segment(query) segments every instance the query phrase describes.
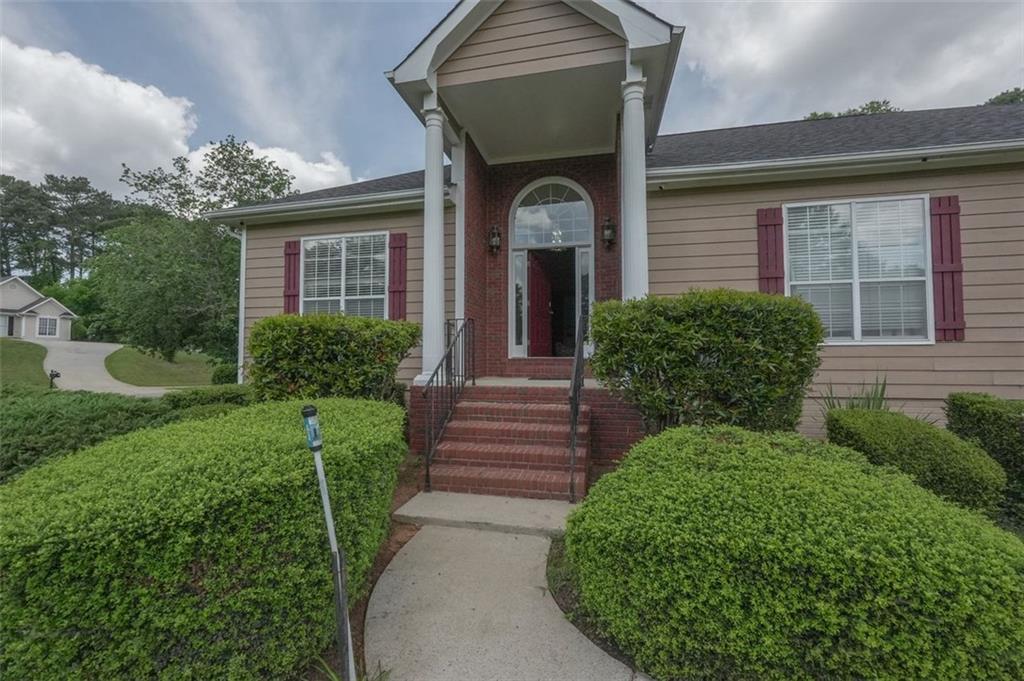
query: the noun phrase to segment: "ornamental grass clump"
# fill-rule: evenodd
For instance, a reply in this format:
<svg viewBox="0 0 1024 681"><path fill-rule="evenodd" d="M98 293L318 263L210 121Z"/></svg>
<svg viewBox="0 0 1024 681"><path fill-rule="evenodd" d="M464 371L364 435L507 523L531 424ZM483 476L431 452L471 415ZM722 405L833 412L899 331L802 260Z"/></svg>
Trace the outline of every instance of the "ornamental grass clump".
<svg viewBox="0 0 1024 681"><path fill-rule="evenodd" d="M897 412L862 409L835 409L826 414L826 428L829 442L861 452L871 462L878 465L891 465L910 475L918 484L947 499L968 508L994 516L1004 500L1007 478L1001 465L976 445L940 428Z"/></svg>
<svg viewBox="0 0 1024 681"><path fill-rule="evenodd" d="M682 426L637 444L616 471L601 478L568 521L565 544L583 610L643 670L661 681L687 679L1020 679L1024 670L1024 543L979 515L942 500L894 469L870 465L859 452L787 434L760 434L729 427L699 428Z"/></svg>
<svg viewBox="0 0 1024 681"><path fill-rule="evenodd" d="M805 394L819 363L819 348L824 332L814 307L798 298L721 289L691 291L678 296L602 302L595 306L590 330L595 349L590 361L595 376L639 410L652 430L680 424L732 424L759 431L794 430L799 420Z"/></svg>
<svg viewBox="0 0 1024 681"><path fill-rule="evenodd" d="M300 418L301 401L240 407L223 416L137 431L30 470L0 488L0 577L0 674L6 679L258 679L295 677L329 645L335 632L330 562L316 476ZM347 553L350 603L365 595L371 563L387 533L398 464L406 453L404 410L392 404L341 399L318 400L324 443L323 455L339 543Z"/></svg>

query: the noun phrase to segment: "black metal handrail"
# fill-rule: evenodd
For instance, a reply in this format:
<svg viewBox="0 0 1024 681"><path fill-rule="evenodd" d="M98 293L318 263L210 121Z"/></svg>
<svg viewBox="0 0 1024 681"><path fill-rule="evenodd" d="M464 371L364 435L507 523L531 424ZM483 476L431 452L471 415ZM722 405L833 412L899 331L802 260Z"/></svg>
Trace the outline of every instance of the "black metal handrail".
<svg viewBox="0 0 1024 681"><path fill-rule="evenodd" d="M443 433L444 428L450 419L463 388L469 379L475 386L475 356L473 338L473 319L455 319L446 321L445 327L446 351L423 389L423 397L427 403L427 420L425 426L425 491L431 491L430 468L435 451Z"/></svg>
<svg viewBox="0 0 1024 681"><path fill-rule="evenodd" d="M577 335L572 367L571 383L569 393L570 417L570 460L569 493L571 503L575 503L576 499L575 481L576 477L576 465L577 435L584 370L584 357L585 343L588 332L589 318L589 302L585 299L582 304L577 326Z"/></svg>

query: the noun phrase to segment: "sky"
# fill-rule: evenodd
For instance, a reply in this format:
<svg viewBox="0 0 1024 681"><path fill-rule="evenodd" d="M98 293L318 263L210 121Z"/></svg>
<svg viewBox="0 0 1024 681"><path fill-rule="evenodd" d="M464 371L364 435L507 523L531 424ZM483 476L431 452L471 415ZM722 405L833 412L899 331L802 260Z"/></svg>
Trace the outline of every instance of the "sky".
<svg viewBox="0 0 1024 681"><path fill-rule="evenodd" d="M308 190L423 168L423 127L384 77L452 7L455 2L10 2L0 3L0 171L37 182L47 173L87 176L100 188L122 197L126 188L118 182L122 162L137 170L154 168L184 154L198 162L205 145L233 134L296 175L296 188ZM798 119L815 110L841 110L880 98L906 109L975 105L1008 88L1024 86L1024 2L830 1L811 2L642 2L649 10L687 29L660 132L667 133Z"/></svg>

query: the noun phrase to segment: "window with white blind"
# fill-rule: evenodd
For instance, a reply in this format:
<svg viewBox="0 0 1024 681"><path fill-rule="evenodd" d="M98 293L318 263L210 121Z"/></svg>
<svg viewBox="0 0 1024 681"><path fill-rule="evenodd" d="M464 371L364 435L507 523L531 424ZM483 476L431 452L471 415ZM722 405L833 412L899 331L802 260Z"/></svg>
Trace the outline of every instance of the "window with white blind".
<svg viewBox="0 0 1024 681"><path fill-rule="evenodd" d="M932 319L928 233L927 196L902 197L786 205L784 210L786 257L787 293L805 298L819 313L829 342L860 342L871 343L932 341Z"/></svg>
<svg viewBox="0 0 1024 681"><path fill-rule="evenodd" d="M41 337L53 337L57 336L57 331L58 319L51 317L39 317L37 323L37 335Z"/></svg>
<svg viewBox="0 0 1024 681"><path fill-rule="evenodd" d="M358 316L386 318L388 235L384 233L308 238L302 241L302 313L344 313Z"/></svg>

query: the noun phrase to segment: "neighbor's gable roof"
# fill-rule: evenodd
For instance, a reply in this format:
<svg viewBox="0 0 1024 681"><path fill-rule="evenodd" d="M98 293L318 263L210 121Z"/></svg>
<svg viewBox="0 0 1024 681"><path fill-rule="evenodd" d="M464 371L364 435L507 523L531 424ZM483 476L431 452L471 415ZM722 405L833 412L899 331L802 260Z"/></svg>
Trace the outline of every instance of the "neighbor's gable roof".
<svg viewBox="0 0 1024 681"><path fill-rule="evenodd" d="M785 166L792 161L811 169L856 157L865 164L893 157L910 157L917 160L928 155L973 150L990 153L1002 150L1024 151L1024 105L987 105L855 116L809 121L797 121L663 135L659 136L647 160L649 182L676 173L701 173L713 169L727 171L732 178L762 167ZM289 211L307 208L325 210L342 205L354 205L422 195L423 171L407 173L294 195L256 206L226 209L209 214L211 218L236 221L262 215L273 215L275 219L287 219ZM445 181L450 181L447 166Z"/></svg>
<svg viewBox="0 0 1024 681"><path fill-rule="evenodd" d="M62 316L70 316L75 318L79 317L59 301L51 297L44 296L37 290L17 275L12 275L0 279L0 287L12 281L16 281L33 293L38 298L18 309L8 308L0 308L0 313L20 315L26 314L31 312L36 308L48 302L52 302L66 311Z"/></svg>
<svg viewBox="0 0 1024 681"><path fill-rule="evenodd" d="M24 314L32 313L37 308L47 303L54 303L65 311L61 316L69 316L77 318L77 315L59 301L51 297L45 297L26 306L17 312Z"/></svg>

